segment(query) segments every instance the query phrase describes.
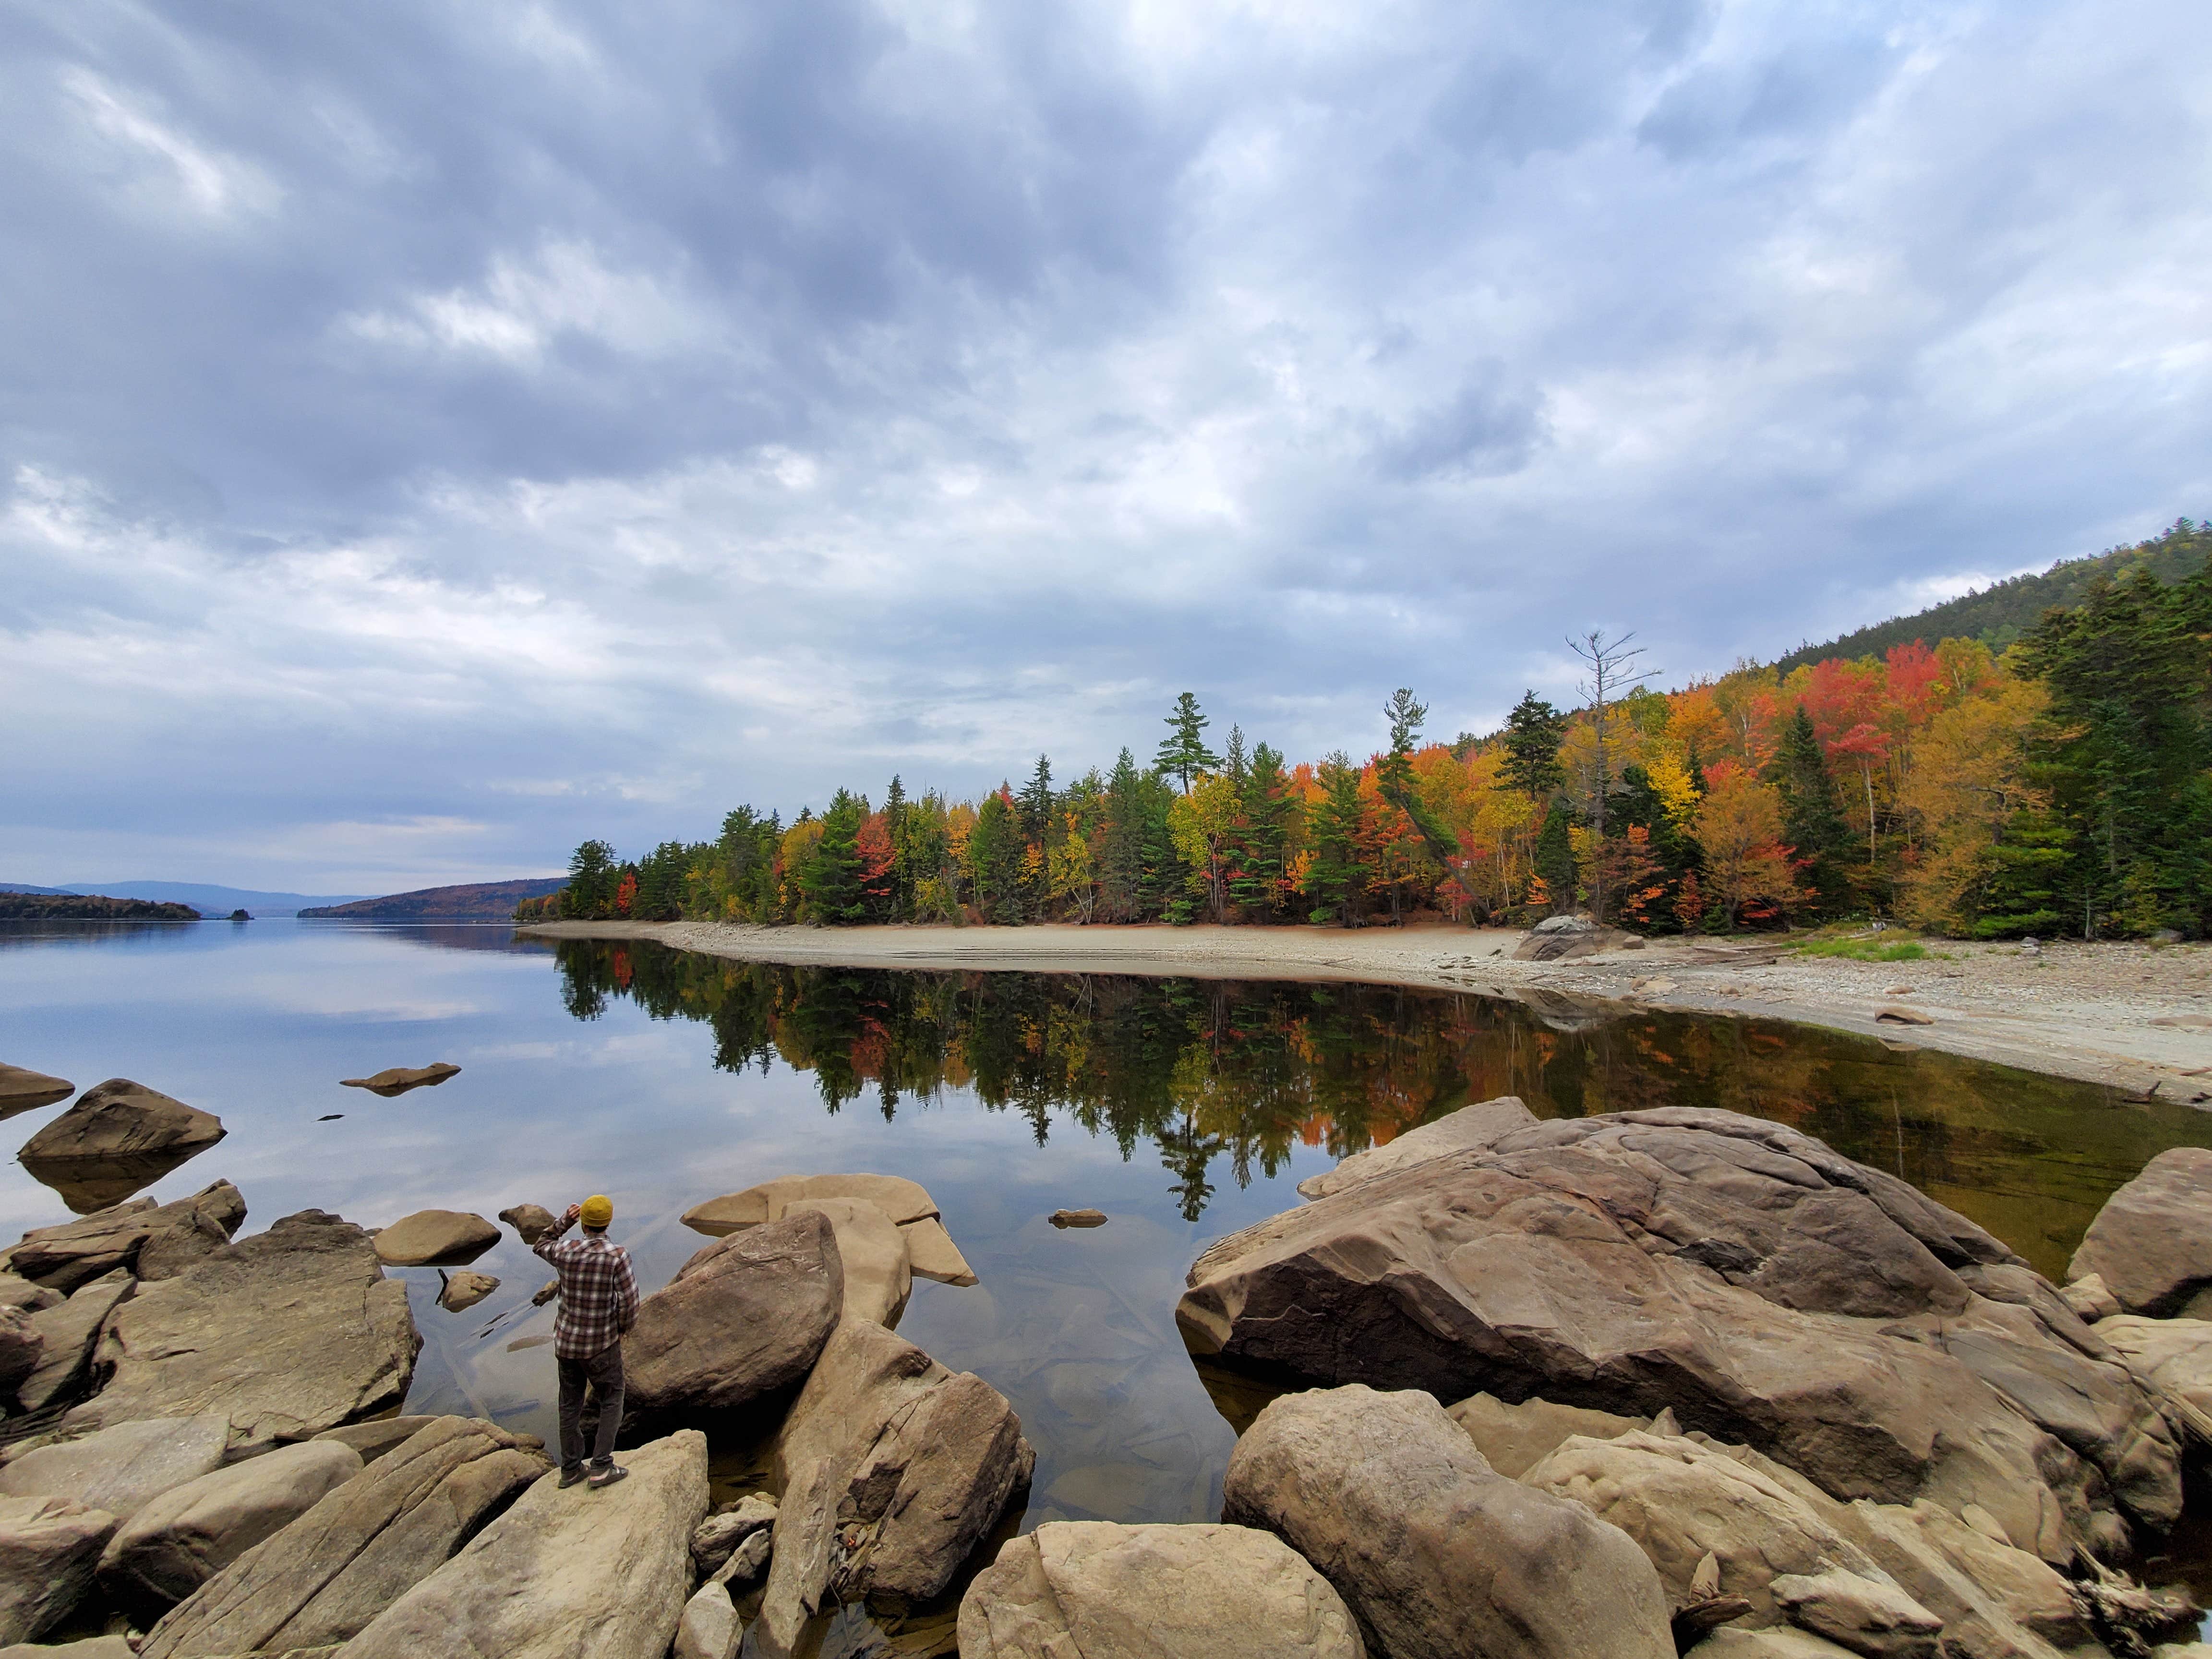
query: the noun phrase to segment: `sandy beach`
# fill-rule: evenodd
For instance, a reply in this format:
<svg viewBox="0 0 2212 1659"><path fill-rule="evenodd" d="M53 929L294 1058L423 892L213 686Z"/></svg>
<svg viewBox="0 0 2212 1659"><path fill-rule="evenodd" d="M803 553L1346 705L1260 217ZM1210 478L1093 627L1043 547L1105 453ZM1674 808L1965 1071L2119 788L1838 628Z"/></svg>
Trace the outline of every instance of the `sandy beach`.
<svg viewBox="0 0 2212 1659"><path fill-rule="evenodd" d="M2054 943L2030 954L2014 944L1932 944L1929 960L1888 963L1776 955L1781 941L1660 940L1561 963L1514 960L1525 933L1504 930L1141 926L767 927L710 923L555 922L519 930L538 937L644 939L726 958L788 964L1360 981L1460 990L1510 997L1532 993L1808 1023L2104 1085L2130 1094L2212 1108L2212 945ZM1877 1018L1886 1009L1910 1010L1929 1024L1897 1024Z"/></svg>

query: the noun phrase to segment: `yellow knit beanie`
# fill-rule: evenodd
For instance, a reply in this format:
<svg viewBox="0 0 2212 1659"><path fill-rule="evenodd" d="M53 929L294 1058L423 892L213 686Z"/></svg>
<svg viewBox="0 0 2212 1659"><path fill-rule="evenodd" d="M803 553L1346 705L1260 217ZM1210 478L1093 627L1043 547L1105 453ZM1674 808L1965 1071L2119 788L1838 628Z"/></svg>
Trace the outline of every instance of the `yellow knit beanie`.
<svg viewBox="0 0 2212 1659"><path fill-rule="evenodd" d="M613 1208L611 1200L604 1194L595 1194L585 1200L580 1206L580 1221L585 1227L596 1230L605 1228L610 1224L613 1215Z"/></svg>

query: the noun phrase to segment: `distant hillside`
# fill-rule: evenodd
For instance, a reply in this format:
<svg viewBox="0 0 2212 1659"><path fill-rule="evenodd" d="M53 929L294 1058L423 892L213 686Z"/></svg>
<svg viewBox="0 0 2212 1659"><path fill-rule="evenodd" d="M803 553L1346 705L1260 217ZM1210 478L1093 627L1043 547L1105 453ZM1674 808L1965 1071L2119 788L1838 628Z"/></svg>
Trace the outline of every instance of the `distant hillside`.
<svg viewBox="0 0 2212 1659"><path fill-rule="evenodd" d="M553 877L433 888L336 905L304 908L298 913L301 919L407 921L508 921L518 902L556 891L566 884L566 877Z"/></svg>
<svg viewBox="0 0 2212 1659"><path fill-rule="evenodd" d="M76 896L74 890L58 887L50 887L22 883L0 882L0 894L21 894L58 896Z"/></svg>
<svg viewBox="0 0 2212 1659"><path fill-rule="evenodd" d="M226 885L158 880L135 880L77 883L58 890L88 893L190 905L204 913L227 915L236 908L245 908L256 917L280 917L294 915L303 907L340 904L365 896L354 895L316 895L240 889Z"/></svg>
<svg viewBox="0 0 2212 1659"><path fill-rule="evenodd" d="M0 921L196 921L202 919L199 913L183 904L98 896L46 893L0 892Z"/></svg>
<svg viewBox="0 0 2212 1659"><path fill-rule="evenodd" d="M2100 573L2118 576L2140 566L2169 584L2197 573L2212 555L2212 526L2199 526L2185 519L2163 535L2129 548L2058 562L2045 573L2016 577L1915 614L1883 622L1820 645L1808 645L1776 662L1780 674L1830 658L1881 657L1893 646L1923 639L1931 646L1944 637L1973 638L1999 652L2016 641L2049 608L2074 606Z"/></svg>

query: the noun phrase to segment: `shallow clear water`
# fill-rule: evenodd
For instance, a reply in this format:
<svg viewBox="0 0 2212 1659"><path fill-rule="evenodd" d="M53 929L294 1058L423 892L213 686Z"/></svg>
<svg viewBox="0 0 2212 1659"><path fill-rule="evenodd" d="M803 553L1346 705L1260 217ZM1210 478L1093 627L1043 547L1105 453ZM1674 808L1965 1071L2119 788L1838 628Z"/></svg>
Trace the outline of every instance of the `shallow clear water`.
<svg viewBox="0 0 2212 1659"><path fill-rule="evenodd" d="M979 1372L1012 1400L1040 1455L1027 1526L1048 1519L1197 1520L1213 1514L1233 1432L1176 1339L1172 1312L1187 1265L1210 1239L1297 1203L1294 1184L1347 1152L1472 1100L1513 1091L1544 1116L1672 1103L1718 1104L1790 1122L1905 1177L1986 1225L2055 1274L2106 1194L2168 1145L2212 1145L2212 1116L2121 1101L2100 1090L1796 1026L1344 985L771 969L682 956L652 946L517 941L505 927L383 927L282 921L145 928L0 925L0 1058L90 1084L125 1075L220 1115L228 1138L147 1190L165 1201L228 1176L246 1193L251 1230L310 1206L374 1226L431 1206L492 1213L525 1200L552 1207L604 1190L649 1289L702 1243L675 1219L690 1203L783 1173L861 1170L911 1176L930 1189L981 1283L967 1290L918 1281L901 1332L951 1367ZM527 1305L549 1273L511 1236L472 1265L503 1281L491 1299L459 1316L438 1308L435 1270L404 1269L425 1343L409 1409L465 1409L544 1434L551 1429L550 1313ZM0 1231L65 1220L63 1200L12 1163L0 1167ZM450 1082L389 1100L337 1085L340 1078L436 1060L464 1067ZM1045 1218L1059 1206L1104 1209L1103 1228L1059 1232ZM20 1142L60 1107L16 1119Z"/></svg>

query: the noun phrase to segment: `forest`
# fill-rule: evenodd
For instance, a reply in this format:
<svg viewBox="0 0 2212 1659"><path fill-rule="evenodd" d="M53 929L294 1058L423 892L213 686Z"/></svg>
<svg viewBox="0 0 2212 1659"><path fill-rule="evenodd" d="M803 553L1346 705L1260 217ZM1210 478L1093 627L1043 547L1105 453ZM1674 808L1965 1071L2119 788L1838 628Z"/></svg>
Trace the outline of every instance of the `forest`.
<svg viewBox="0 0 2212 1659"><path fill-rule="evenodd" d="M764 924L1137 922L1375 925L1424 918L1516 926L1571 909L1638 933L1720 933L1879 917L1953 937L2204 937L2212 917L2212 532L2185 520L2045 614L2000 654L1977 639L1911 639L1874 654L1778 667L1749 664L1670 692L1652 690L1637 647L1594 632L1572 642L1586 669L1579 706L1562 709L1529 691L1498 732L1432 740L1424 703L1402 688L1379 710L1377 750L1294 762L1233 724L1224 734L1188 691L1166 713L1158 743L1062 781L1046 756L977 801L907 792L895 775L878 799L850 787L791 821L744 805L728 813L714 842L669 842L627 861L603 840L580 846L561 891L518 907L517 918L699 919Z"/></svg>

